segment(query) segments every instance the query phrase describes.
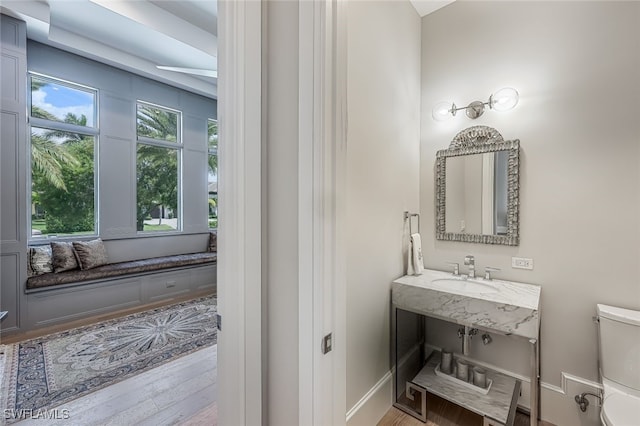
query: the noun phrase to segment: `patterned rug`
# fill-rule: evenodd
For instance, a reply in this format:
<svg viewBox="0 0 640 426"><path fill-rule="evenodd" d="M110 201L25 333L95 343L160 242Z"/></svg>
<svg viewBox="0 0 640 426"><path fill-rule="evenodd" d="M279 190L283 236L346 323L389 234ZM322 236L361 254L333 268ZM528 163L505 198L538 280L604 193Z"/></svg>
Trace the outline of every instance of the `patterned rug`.
<svg viewBox="0 0 640 426"><path fill-rule="evenodd" d="M10 345L4 347L6 356L4 380L2 384L2 408L19 412L35 412L47 410L175 359L216 343L216 299L211 296L155 309Z"/></svg>

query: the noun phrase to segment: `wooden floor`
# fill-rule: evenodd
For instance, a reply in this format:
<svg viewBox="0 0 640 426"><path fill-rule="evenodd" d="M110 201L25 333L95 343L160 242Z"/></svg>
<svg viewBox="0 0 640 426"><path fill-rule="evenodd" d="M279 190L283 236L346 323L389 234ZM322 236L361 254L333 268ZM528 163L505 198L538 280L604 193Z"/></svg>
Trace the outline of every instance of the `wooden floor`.
<svg viewBox="0 0 640 426"><path fill-rule="evenodd" d="M132 425L149 426L172 425L205 426L215 426L217 422L217 386L216 382L217 370L217 345L195 352L153 369L57 407L58 416L62 416L63 410L68 410L69 418L65 419L44 421L40 419L23 420L15 424L22 426L34 425L93 426L103 425L124 426Z"/></svg>
<svg viewBox="0 0 640 426"><path fill-rule="evenodd" d="M394 407L391 408L380 421L377 426L483 426L483 418L479 415L447 401L432 394L428 394L427 403L429 407L426 424ZM530 419L528 415L517 411L514 426L530 426ZM541 421L537 424L541 426L555 426L546 422Z"/></svg>

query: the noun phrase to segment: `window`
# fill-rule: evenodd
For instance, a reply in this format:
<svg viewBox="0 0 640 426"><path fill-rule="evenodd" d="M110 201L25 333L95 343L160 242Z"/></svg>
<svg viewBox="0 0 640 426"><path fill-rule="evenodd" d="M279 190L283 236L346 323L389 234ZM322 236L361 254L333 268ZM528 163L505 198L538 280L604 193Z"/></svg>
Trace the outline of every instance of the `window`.
<svg viewBox="0 0 640 426"><path fill-rule="evenodd" d="M179 181L182 145L181 138L181 112L143 102L137 102L137 163L136 168L137 190L137 210L136 214L137 230L141 232L175 231L181 229L179 213L181 204L180 200Z"/></svg>
<svg viewBox="0 0 640 426"><path fill-rule="evenodd" d="M30 73L29 119L30 129L31 169L30 177L31 187L30 201L31 207L30 225L32 239L45 238L51 236L92 235L97 234L97 223L95 210L97 195L96 190L97 162L95 162L98 131L97 122L97 90L37 74Z"/></svg>
<svg viewBox="0 0 640 426"><path fill-rule="evenodd" d="M208 220L209 228L217 228L218 216L218 200L217 167L218 156L217 152L218 146L218 124L216 120L210 119L208 121L208 206Z"/></svg>

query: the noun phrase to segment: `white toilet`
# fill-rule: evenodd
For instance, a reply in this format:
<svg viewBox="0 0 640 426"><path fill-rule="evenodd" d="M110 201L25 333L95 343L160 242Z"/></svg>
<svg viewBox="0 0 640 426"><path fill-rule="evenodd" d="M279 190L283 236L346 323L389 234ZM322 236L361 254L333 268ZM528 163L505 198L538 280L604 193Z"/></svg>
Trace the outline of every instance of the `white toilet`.
<svg viewBox="0 0 640 426"><path fill-rule="evenodd" d="M636 311L622 308L598 304L597 311L599 322L599 367L604 389L603 402L600 417L604 426L636 426L640 424L640 311Z"/></svg>

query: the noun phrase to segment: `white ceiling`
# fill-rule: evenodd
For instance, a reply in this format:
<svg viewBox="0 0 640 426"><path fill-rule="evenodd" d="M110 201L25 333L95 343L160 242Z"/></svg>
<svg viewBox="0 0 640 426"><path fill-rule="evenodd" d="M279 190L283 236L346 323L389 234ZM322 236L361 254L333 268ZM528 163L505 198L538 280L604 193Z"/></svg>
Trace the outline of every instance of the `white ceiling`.
<svg viewBox="0 0 640 426"><path fill-rule="evenodd" d="M217 97L217 79L157 69L156 65L213 70L217 69L217 0L0 0L2 11L26 21L28 38L53 46L210 97ZM451 3L455 0L410 0L419 15L424 16Z"/></svg>
<svg viewBox="0 0 640 426"><path fill-rule="evenodd" d="M422 17L431 13L449 4L454 2L456 0L410 0L412 4L420 16Z"/></svg>
<svg viewBox="0 0 640 426"><path fill-rule="evenodd" d="M0 0L3 12L13 15L27 22L27 33L29 38L170 84L210 97L217 97L217 79L156 69L156 65L213 70L217 69L217 2L210 0L128 0L122 1L104 0Z"/></svg>

